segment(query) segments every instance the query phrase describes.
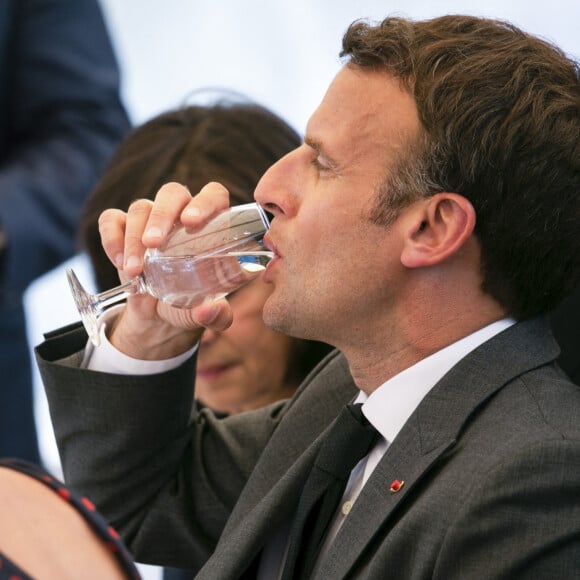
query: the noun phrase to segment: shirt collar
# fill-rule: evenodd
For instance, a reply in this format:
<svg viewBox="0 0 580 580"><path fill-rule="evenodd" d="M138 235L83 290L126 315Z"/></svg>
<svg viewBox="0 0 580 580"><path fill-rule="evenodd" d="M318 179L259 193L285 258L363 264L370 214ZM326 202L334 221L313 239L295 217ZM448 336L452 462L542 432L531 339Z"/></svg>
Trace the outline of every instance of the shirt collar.
<svg viewBox="0 0 580 580"><path fill-rule="evenodd" d="M355 402L363 404L363 412L369 421L389 443L392 442L405 423L424 397L443 376L463 357L483 343L516 322L510 318L506 318L495 322L457 341L406 369L385 382L368 397L361 390Z"/></svg>

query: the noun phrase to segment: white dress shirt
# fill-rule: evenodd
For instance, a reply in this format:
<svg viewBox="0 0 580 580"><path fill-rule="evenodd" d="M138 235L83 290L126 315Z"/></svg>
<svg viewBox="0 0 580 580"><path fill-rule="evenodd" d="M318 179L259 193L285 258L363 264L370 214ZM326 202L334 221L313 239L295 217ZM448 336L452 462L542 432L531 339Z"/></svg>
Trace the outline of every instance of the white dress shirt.
<svg viewBox="0 0 580 580"><path fill-rule="evenodd" d="M360 391L355 401L363 405L362 409L365 416L381 435L380 440L366 457L362 459L352 471L341 502L321 550L319 561L321 561L328 547L332 542L365 484L389 446L423 398L446 373L471 351L514 323L514 319L502 319L487 326L427 357L385 382L369 396ZM127 356L114 349L105 336L106 319L114 315L115 306L105 313L101 330L101 343L99 347L93 347L89 340L83 365L90 369L119 374L151 374L175 368L190 356L196 347L176 358L160 361L140 361ZM278 532L265 547L260 564L258 580L269 580L280 578L285 558L289 526Z"/></svg>

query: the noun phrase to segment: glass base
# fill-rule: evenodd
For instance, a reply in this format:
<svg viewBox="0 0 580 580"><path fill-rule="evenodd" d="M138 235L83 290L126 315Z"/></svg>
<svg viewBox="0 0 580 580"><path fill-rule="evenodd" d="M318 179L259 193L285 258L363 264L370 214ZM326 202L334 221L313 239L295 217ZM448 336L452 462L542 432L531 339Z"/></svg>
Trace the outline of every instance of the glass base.
<svg viewBox="0 0 580 580"><path fill-rule="evenodd" d="M97 347L100 343L100 338L98 320L98 314L95 309L94 305L93 296L84 289L73 270L69 268L66 272L68 281L74 301L86 331L92 343Z"/></svg>

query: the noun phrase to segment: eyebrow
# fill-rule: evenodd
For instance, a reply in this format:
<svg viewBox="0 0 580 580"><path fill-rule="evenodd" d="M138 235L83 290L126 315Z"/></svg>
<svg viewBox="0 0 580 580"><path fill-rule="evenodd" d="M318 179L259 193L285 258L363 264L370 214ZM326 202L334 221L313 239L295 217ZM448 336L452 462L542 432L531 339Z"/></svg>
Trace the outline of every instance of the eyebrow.
<svg viewBox="0 0 580 580"><path fill-rule="evenodd" d="M322 145L321 145L320 141L314 139L310 137L306 136L304 139L305 144L307 145L318 152L322 149Z"/></svg>

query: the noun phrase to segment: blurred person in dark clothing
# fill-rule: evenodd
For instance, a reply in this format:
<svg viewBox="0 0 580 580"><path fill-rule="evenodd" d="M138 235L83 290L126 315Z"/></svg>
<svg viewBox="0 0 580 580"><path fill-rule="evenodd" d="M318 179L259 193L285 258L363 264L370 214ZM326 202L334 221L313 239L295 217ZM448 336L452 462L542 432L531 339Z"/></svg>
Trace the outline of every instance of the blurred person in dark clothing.
<svg viewBox="0 0 580 580"><path fill-rule="evenodd" d="M75 250L75 234L86 197L118 142L129 127L129 121L119 96L119 71L101 9L96 0L3 0L0 4L0 371L5 379L0 383L0 456L14 456L38 462L39 457L33 410L31 367L22 299L22 293L30 282L73 254Z"/></svg>

